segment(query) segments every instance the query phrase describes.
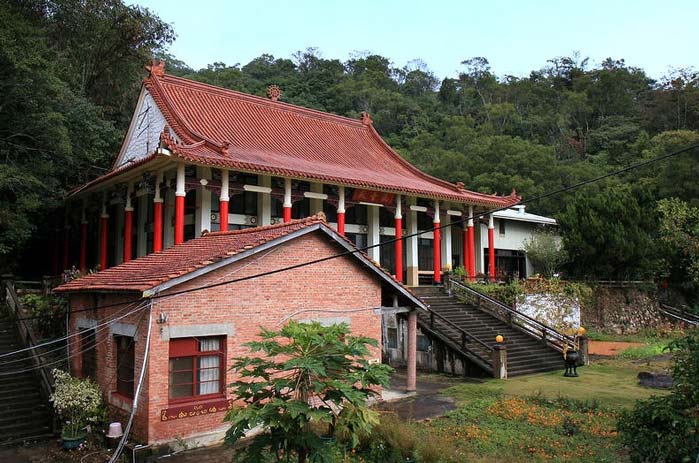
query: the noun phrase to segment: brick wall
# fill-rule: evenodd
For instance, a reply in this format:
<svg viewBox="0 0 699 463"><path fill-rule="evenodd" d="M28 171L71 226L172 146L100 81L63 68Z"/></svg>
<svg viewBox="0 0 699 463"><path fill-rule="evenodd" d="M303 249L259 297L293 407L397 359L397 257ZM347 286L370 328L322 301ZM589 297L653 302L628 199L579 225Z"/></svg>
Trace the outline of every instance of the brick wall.
<svg viewBox="0 0 699 463"><path fill-rule="evenodd" d="M153 329L147 379L144 389L147 399L140 403L133 434L140 440L152 443L170 441L225 429L222 412L161 422L161 412L171 406L168 397L168 377L169 335L176 327L201 325L231 327L233 335L227 337L226 359L247 355L249 351L241 344L256 339L261 327L276 329L282 326L279 321L289 316L297 320L324 319L331 321L340 319L349 320L353 334L367 336L381 341L381 319L371 308L381 306L381 286L366 268L349 256L247 281L153 301ZM338 253L339 247L323 234L313 233L299 238L207 274L173 288L170 292L264 272ZM101 385L107 385L108 391L115 387L113 380L114 342L99 343L107 334L103 332L98 337L98 377ZM136 378L142 360L146 321L137 329L136 356ZM70 305L76 309L94 304L91 296L72 296ZM114 410L129 411L128 403L119 403L114 395L108 393ZM167 324L155 323L160 313L167 314ZM372 358L381 359L380 347L371 353ZM235 379L233 372L227 371L226 384ZM75 371L80 372L80 358L74 358ZM138 323L139 314L135 314L129 318L129 323ZM119 296L107 296L105 300L119 300ZM315 312L308 309L320 309L325 311Z"/></svg>

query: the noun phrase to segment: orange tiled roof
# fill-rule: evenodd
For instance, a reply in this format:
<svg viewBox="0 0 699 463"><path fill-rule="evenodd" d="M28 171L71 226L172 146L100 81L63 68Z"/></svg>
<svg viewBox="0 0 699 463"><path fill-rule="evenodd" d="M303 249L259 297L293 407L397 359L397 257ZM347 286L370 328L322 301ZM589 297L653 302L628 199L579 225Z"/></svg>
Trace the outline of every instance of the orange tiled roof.
<svg viewBox="0 0 699 463"><path fill-rule="evenodd" d="M259 246L289 234L309 227L316 224L323 224L337 236L356 248L350 240L338 234L328 226L323 213L286 223L233 231L211 232L182 244L167 248L158 253L153 253L69 282L54 288L59 292L92 291L103 292L107 291L120 292L142 292L227 258ZM401 285L387 271L383 269L364 252L357 251L373 265L390 278L396 285ZM407 288L403 287L406 292L413 294Z"/></svg>
<svg viewBox="0 0 699 463"><path fill-rule="evenodd" d="M221 88L165 74L161 67L159 72L153 72L144 82L178 139L177 144L169 137L164 137L164 142L176 156L190 162L218 167L341 184L361 188L377 189L397 193L410 194L495 207L510 206L520 201L516 195L500 196L466 191L463 187L427 175L403 159L384 142L375 130L368 117L356 120Z"/></svg>

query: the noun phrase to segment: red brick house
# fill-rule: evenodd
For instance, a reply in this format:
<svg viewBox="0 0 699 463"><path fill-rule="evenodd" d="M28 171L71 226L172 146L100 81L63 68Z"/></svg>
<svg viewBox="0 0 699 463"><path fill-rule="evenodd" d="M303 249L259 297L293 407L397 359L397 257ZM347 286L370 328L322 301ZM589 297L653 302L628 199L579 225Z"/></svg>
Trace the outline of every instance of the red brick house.
<svg viewBox="0 0 699 463"><path fill-rule="evenodd" d="M242 344L254 339L262 327L277 329L288 320L318 320L324 323L348 322L354 334L381 340L381 307L411 309L413 348L415 344L415 310L425 309L423 303L347 239L330 227L323 216L312 216L305 219L236 231L211 232L186 242L67 283L55 289L70 299L69 334L80 333L70 344L72 374L93 377L103 389L113 418L125 422L131 410L144 359L150 329L148 359L132 431L132 439L151 444L194 437L201 443L216 439L226 427L222 421L223 413L236 400L225 390L236 374L228 369L228 359L248 353ZM357 251L338 258L233 283L227 281L266 273L348 251ZM371 352L372 358L381 359L380 347Z"/></svg>

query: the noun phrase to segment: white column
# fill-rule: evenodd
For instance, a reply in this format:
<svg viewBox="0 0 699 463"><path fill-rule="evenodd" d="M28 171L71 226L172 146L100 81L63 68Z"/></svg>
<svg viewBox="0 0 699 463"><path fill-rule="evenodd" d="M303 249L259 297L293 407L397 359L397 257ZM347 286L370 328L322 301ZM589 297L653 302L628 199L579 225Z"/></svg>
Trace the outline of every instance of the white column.
<svg viewBox="0 0 699 463"><path fill-rule="evenodd" d="M201 167L197 166L197 178L199 179L200 185L196 192L195 230L195 236L199 237L204 230L211 231L211 191L206 188L212 177L211 169L207 167Z"/></svg>
<svg viewBox="0 0 699 463"><path fill-rule="evenodd" d="M367 225L368 223L367 242L368 246L378 245L380 242L379 206L375 206L367 205ZM367 250L367 252L372 259L377 262L380 262L380 245Z"/></svg>
<svg viewBox="0 0 699 463"><path fill-rule="evenodd" d="M267 193L258 193L257 197L258 199L258 224L259 226L271 224L271 194ZM264 187L271 188L271 176L258 175L258 185Z"/></svg>
<svg viewBox="0 0 699 463"><path fill-rule="evenodd" d="M418 237L409 235L414 235L418 232L417 221L417 212L412 210L408 207L405 214L407 222L407 233L409 237L405 239L405 244L407 279L406 284L410 286L416 286L419 284L418 271ZM407 202L408 206L416 204L416 198L412 197L407 197Z"/></svg>
<svg viewBox="0 0 699 463"><path fill-rule="evenodd" d="M147 254L147 232L146 228L148 213L148 195L145 194L137 198L138 204L137 216L135 221L136 233L136 245L133 249L133 258L141 257Z"/></svg>
<svg viewBox="0 0 699 463"><path fill-rule="evenodd" d="M446 227L441 229L441 263L443 271L447 272L452 270L452 227L448 226L451 222L451 215L445 214L442 219L441 224Z"/></svg>
<svg viewBox="0 0 699 463"><path fill-rule="evenodd" d="M221 189L220 193L219 200L224 201L230 201L229 194L229 170L225 169L221 169Z"/></svg>
<svg viewBox="0 0 699 463"><path fill-rule="evenodd" d="M293 204L292 203L292 183L290 178L285 178L284 181L284 194L283 207L286 208L291 208Z"/></svg>
<svg viewBox="0 0 699 463"><path fill-rule="evenodd" d="M320 212L323 212L323 200L316 198L310 198L310 212L312 216ZM310 191L314 193L323 194L323 183L310 183Z"/></svg>

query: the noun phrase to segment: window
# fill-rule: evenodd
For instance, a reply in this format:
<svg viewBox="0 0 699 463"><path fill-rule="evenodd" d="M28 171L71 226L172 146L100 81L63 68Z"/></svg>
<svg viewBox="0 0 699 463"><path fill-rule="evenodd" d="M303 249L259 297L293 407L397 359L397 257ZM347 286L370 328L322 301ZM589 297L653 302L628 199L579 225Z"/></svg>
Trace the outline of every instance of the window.
<svg viewBox="0 0 699 463"><path fill-rule="evenodd" d="M499 221L498 219L499 227L499 235L501 236L505 236L506 230L506 221L502 219L500 219Z"/></svg>
<svg viewBox="0 0 699 463"><path fill-rule="evenodd" d="M393 349L399 348L398 347L398 333L397 328L387 328L387 347Z"/></svg>
<svg viewBox="0 0 699 463"><path fill-rule="evenodd" d="M116 371L117 393L125 397L134 398L134 374L135 356L134 341L133 337L123 336L115 336L116 352L116 360L117 362Z"/></svg>
<svg viewBox="0 0 699 463"><path fill-rule="evenodd" d="M82 353L82 377L87 378L96 379L95 372L96 374L96 355L95 350L96 334L96 330L94 329L85 329L80 332L80 342Z"/></svg>
<svg viewBox="0 0 699 463"><path fill-rule="evenodd" d="M417 351L427 352L430 350L431 344L431 340L426 336L418 333L417 338Z"/></svg>
<svg viewBox="0 0 699 463"><path fill-rule="evenodd" d="M202 337L200 338L186 338L171 340L169 350L169 399L176 400L196 398L201 396L218 395L223 394L224 368L224 355L225 337Z"/></svg>

